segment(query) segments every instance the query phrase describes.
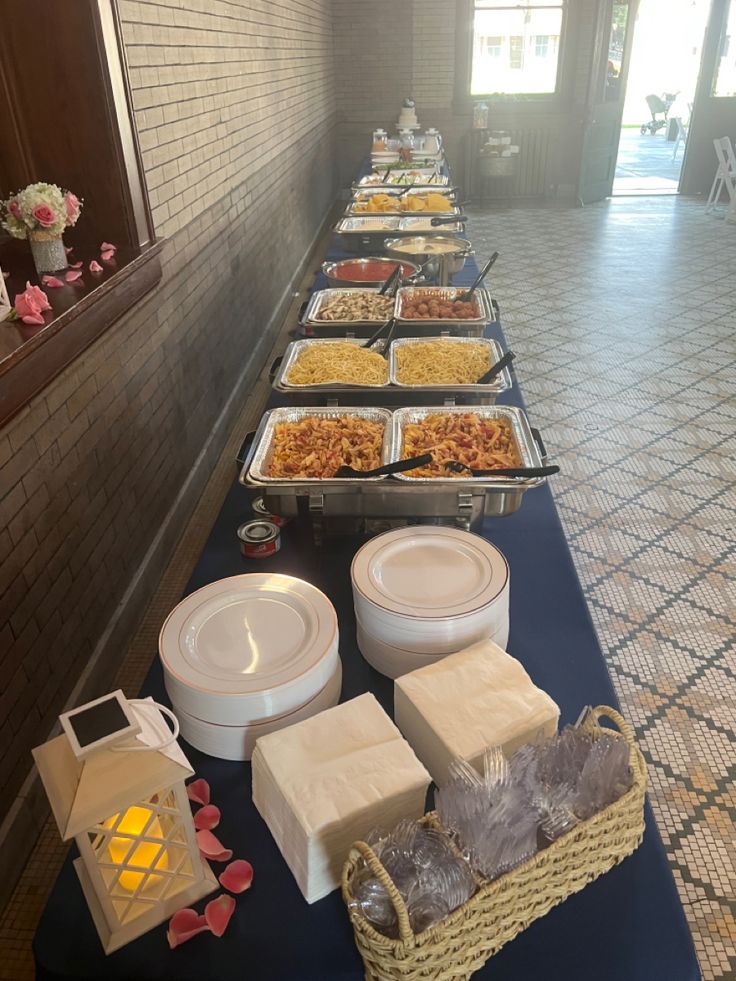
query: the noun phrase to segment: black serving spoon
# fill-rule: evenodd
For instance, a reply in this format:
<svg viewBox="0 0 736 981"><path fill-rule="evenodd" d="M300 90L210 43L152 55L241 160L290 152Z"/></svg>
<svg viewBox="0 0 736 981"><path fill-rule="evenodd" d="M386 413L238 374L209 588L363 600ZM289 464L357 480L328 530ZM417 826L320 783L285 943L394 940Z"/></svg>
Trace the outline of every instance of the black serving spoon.
<svg viewBox="0 0 736 981"><path fill-rule="evenodd" d="M397 282L401 279L402 268L399 262L387 278L379 290L377 295L385 295L389 296L393 295L391 291L397 286Z"/></svg>
<svg viewBox="0 0 736 981"><path fill-rule="evenodd" d="M336 472L335 476L340 478L345 477L365 478L383 476L402 472L426 465L431 463L433 459L432 455L428 453L417 457L396 461L368 471L361 471L346 465L340 467Z"/></svg>
<svg viewBox="0 0 736 981"><path fill-rule="evenodd" d="M515 358L515 353L509 350L504 356L477 380L476 384L485 384L489 383L499 375Z"/></svg>
<svg viewBox="0 0 736 981"><path fill-rule="evenodd" d="M495 476L502 477L521 477L530 478L551 476L561 471L558 465L535 467L480 469L475 469L458 461L445 461L444 466L453 472L460 473L468 472L473 477Z"/></svg>
<svg viewBox="0 0 736 981"><path fill-rule="evenodd" d="M471 300L475 291L480 285L491 268L499 257L499 253L495 251L481 271L469 290L457 297L458 301L465 303Z"/></svg>
<svg viewBox="0 0 736 981"><path fill-rule="evenodd" d="M384 323L361 347L368 349L375 349L376 353L383 354L385 356L394 333L397 325L397 318L393 317ZM385 337L381 336L385 333Z"/></svg>
<svg viewBox="0 0 736 981"><path fill-rule="evenodd" d="M446 216L438 216L431 218L430 223L432 227L437 227L444 224L448 224L458 222L465 222L468 220L466 215L462 214Z"/></svg>

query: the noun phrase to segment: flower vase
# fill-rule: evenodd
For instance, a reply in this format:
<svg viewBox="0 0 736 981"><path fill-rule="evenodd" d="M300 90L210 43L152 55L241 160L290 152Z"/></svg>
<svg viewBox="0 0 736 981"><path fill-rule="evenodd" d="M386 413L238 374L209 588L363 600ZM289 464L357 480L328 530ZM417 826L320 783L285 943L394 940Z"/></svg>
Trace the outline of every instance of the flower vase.
<svg viewBox="0 0 736 981"><path fill-rule="evenodd" d="M56 236L48 232L38 231L30 231L29 238L35 267L39 277L43 274L56 272L64 269L68 266L62 236Z"/></svg>

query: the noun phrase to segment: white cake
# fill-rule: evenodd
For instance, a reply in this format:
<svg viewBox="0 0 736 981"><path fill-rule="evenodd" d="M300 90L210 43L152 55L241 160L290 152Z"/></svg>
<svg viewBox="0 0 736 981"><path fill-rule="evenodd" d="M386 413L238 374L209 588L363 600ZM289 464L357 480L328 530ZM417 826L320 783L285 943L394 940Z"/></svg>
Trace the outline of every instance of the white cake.
<svg viewBox="0 0 736 981"><path fill-rule="evenodd" d="M459 756L478 766L486 748L500 746L507 757L521 746L557 732L559 708L548 694L535 686L522 665L491 641L483 641L433 664L404 675L395 681L394 690L395 719L397 725L437 784L442 785L446 780L449 762Z"/></svg>
<svg viewBox="0 0 736 981"><path fill-rule="evenodd" d="M402 107L398 122L398 129L415 129L419 128L417 116L415 108Z"/></svg>

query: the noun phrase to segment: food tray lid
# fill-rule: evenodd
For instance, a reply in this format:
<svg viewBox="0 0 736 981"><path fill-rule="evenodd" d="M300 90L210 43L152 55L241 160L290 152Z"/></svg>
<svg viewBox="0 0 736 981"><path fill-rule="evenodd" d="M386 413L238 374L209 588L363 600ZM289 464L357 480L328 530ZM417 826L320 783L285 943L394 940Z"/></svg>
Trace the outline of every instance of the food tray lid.
<svg viewBox="0 0 736 981"><path fill-rule="evenodd" d="M374 605L408 619L444 619L465 616L488 606L501 597L508 587L509 571L507 561L499 550L481 536L449 527L413 526L390 531L371 539L356 553L351 566L353 589Z"/></svg>

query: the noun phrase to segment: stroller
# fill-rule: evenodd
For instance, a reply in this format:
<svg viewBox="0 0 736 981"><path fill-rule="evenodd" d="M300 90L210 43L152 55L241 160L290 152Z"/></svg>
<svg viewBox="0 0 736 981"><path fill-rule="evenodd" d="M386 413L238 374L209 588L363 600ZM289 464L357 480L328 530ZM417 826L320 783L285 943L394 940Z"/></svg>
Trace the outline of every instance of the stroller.
<svg viewBox="0 0 736 981"><path fill-rule="evenodd" d="M642 135L649 133L654 134L660 129L667 126L668 120L668 113L676 98L679 93L664 93L662 97L652 94L646 96L646 101L651 113L652 120L640 126L640 131ZM663 119L656 118L659 114L663 115Z"/></svg>

